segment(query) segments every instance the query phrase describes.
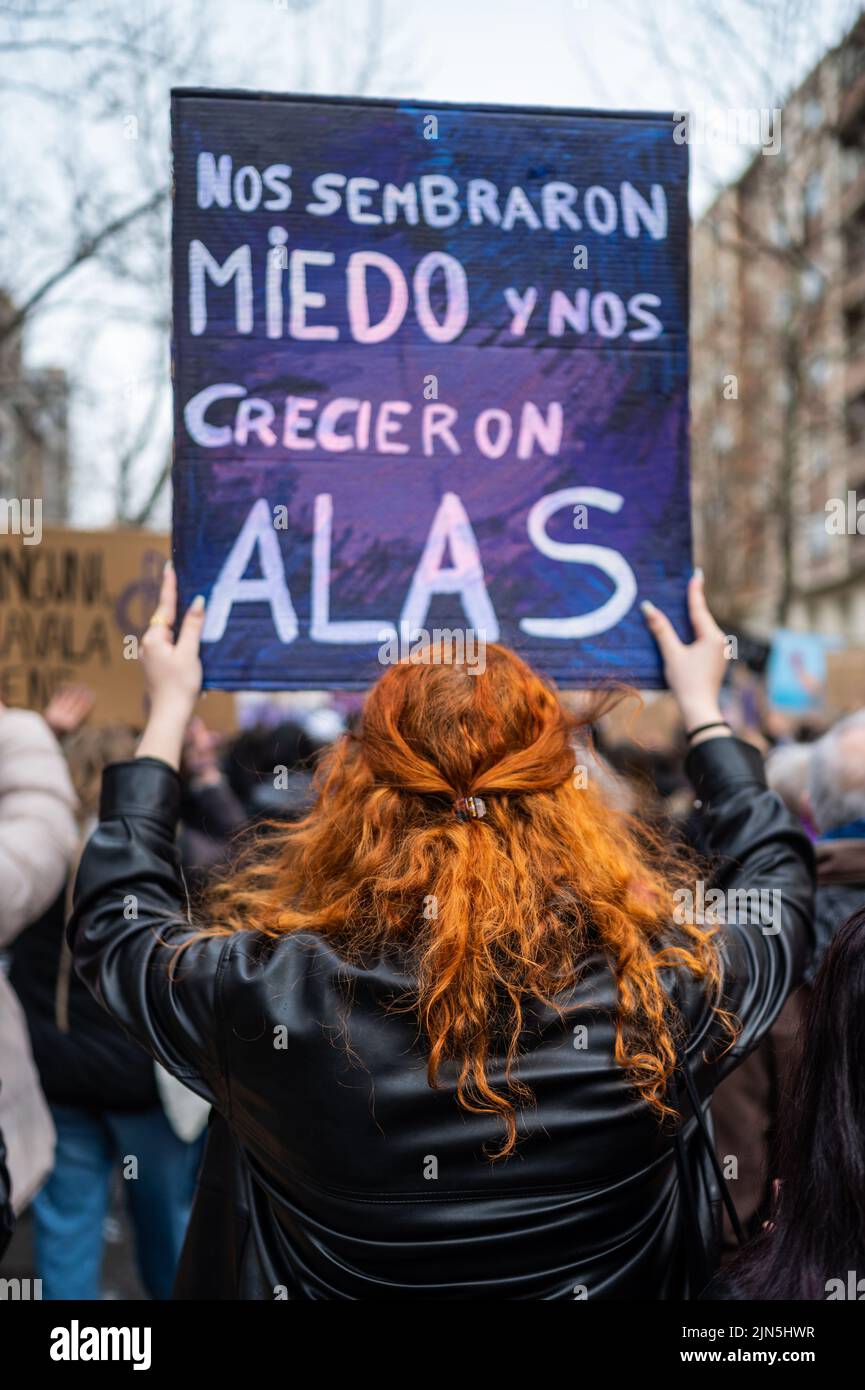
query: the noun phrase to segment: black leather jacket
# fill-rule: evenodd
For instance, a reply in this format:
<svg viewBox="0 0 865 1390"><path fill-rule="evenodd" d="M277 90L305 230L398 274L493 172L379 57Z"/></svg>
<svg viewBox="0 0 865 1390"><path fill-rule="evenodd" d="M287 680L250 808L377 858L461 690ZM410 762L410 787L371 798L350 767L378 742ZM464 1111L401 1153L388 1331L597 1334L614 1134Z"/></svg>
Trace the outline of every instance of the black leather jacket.
<svg viewBox="0 0 865 1390"><path fill-rule="evenodd" d="M460 1110L451 1089L430 1090L415 1019L383 1008L410 985L398 960L381 958L349 968L318 934L298 933L269 944L251 932L207 939L184 952L173 980L167 969L172 948L189 934L174 843L180 784L172 771L156 759L111 766L104 777L101 819L81 862L69 932L79 973L105 1007L156 1059L215 1106L207 1149L175 1295L188 1298L455 1299L682 1298L689 1291L673 1141L627 1084L613 1056L615 989L605 957L593 954L563 1018L539 1006L528 1013L520 1075L533 1087L537 1104L522 1115L519 1152L506 1162L491 1163L481 1150L500 1136L495 1121ZM767 933L752 925L724 927L726 999L743 1024L738 1045L711 1063L720 1026L697 986L670 981L687 1023L692 1071L704 1098L766 1033L807 964L812 944L813 863L810 845L775 795L765 788L759 755L735 739L712 739L691 752L688 771L703 806L706 844L721 859L716 882L726 889L775 891L779 931ZM577 1047L574 1029L585 1023L589 1045ZM692 1115L685 1138L696 1149Z"/></svg>

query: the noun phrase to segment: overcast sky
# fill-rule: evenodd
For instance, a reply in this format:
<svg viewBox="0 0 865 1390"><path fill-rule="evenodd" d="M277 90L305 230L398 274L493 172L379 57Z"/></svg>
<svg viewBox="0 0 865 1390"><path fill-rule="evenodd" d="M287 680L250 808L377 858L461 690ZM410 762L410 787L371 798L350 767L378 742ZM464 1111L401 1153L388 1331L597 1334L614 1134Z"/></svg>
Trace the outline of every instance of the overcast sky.
<svg viewBox="0 0 865 1390"><path fill-rule="evenodd" d="M773 108L852 22L861 7L847 0L720 0L716 5L689 0L174 0L173 15L189 17L189 32L206 17L213 51L183 78L187 85L237 86L267 90L299 89L350 94L362 52L365 17L378 10L384 15L385 45L367 94L438 100L632 109L678 110L724 106ZM30 364L65 366L74 382L73 455L77 476L73 519L80 525L109 523L112 509L112 458L120 415L135 407L124 396L129 381L148 372L145 334L132 326L103 326L105 296L115 292L83 273L27 333L26 352ZM21 89L0 98L6 132L0 198L34 175L53 156L65 131L25 93L28 80L63 86L71 61L62 52L3 59ZM692 147L692 208L698 214L723 182L739 174L753 153L734 144L714 143ZM155 106L165 117L145 132L159 156L167 152L167 80L154 72ZM145 492L169 428L167 398L161 433L140 467L139 495ZM72 325L85 287L92 303L86 353ZM146 18L160 0L115 0L114 10ZM83 126L76 133L77 149L105 145L107 131ZM37 246L34 278L59 255L59 247ZM43 225L50 225L51 194L37 176L34 195L43 201ZM123 148L116 142L107 149L123 183ZM62 12L87 16L88 0L73 0ZM167 523L170 508L166 497L157 521ZM167 379L167 350L157 370ZM138 96L130 92L130 110L138 110ZM35 254L28 241L21 255Z"/></svg>

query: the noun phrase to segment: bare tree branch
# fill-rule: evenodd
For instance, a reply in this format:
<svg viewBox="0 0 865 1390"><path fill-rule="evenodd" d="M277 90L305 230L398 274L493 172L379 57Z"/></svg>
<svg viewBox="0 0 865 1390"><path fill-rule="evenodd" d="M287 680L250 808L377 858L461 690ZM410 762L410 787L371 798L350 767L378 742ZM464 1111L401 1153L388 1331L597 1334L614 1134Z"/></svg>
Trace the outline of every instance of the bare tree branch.
<svg viewBox="0 0 865 1390"><path fill-rule="evenodd" d="M107 241L167 200L169 190L163 187L138 206L115 218L98 232L79 244L73 256L62 266L48 277L16 310L9 318L0 325L0 341L7 338L17 331L33 310L47 294L85 262L94 256Z"/></svg>

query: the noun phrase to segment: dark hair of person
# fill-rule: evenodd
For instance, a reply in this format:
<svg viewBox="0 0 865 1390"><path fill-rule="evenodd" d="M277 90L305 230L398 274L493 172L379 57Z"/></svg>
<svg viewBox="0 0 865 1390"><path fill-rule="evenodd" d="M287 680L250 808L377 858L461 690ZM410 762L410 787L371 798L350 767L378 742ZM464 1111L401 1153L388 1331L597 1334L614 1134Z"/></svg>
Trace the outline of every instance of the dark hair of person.
<svg viewBox="0 0 865 1390"><path fill-rule="evenodd" d="M770 1300L821 1300L831 1297L834 1280L847 1287L850 1270L857 1280L865 1275L865 906L839 928L816 978L805 1023L798 1073L781 1117L776 1166L778 1182L769 1227L728 1269L729 1279L739 1297Z"/></svg>

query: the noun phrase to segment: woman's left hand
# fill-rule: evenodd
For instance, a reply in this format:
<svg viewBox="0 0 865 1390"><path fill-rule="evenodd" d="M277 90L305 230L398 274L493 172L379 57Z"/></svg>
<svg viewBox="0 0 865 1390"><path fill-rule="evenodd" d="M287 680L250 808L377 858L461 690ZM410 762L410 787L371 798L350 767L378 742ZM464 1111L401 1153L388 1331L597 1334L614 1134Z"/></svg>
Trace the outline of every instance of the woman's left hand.
<svg viewBox="0 0 865 1390"><path fill-rule="evenodd" d="M204 599L200 596L195 599L184 616L176 642L172 638L177 606L177 581L171 562L165 568L158 606L141 642L140 655L150 707L147 725L137 752L138 757L148 756L160 758L178 769L184 734L201 690L202 674L199 650L204 617Z"/></svg>

